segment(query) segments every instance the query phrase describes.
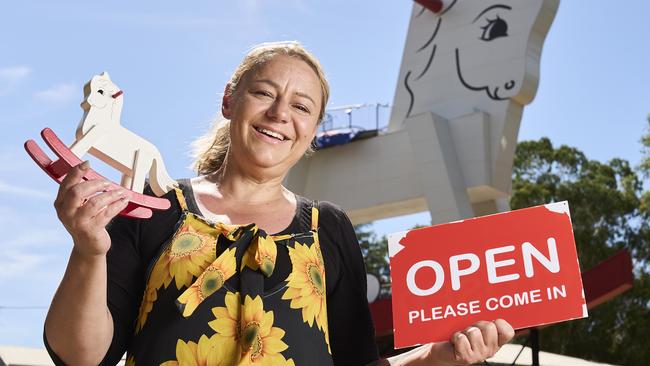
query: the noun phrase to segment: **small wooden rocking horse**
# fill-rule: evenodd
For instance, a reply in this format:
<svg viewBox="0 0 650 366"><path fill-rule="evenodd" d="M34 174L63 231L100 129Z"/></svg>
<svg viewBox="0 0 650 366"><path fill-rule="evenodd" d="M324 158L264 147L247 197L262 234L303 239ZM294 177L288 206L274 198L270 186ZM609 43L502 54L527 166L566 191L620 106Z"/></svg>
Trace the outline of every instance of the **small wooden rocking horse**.
<svg viewBox="0 0 650 366"><path fill-rule="evenodd" d="M43 151L34 140L25 141L25 149L32 158L51 178L60 183L72 167L82 163L81 157L88 152L123 173L121 187L127 188L129 203L120 215L138 218L150 218L153 210L164 210L170 208L170 202L166 199L142 194L145 182L145 177L148 172L151 189L159 197L177 186L177 182L169 177L160 154L154 145L119 124L123 102L123 93L110 79L108 73L95 75L84 87L85 100L81 105L85 112L76 132L76 141L68 148L51 129L45 128L41 133L42 138L59 159L53 161ZM84 176L85 180L99 179L108 180L90 168ZM107 190L119 189L120 185L112 183Z"/></svg>

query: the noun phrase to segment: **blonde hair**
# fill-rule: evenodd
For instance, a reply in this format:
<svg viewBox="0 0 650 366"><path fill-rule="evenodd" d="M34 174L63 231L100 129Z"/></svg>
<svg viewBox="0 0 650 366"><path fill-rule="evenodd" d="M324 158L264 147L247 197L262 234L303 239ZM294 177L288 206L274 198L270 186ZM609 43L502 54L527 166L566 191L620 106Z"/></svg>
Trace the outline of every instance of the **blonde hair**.
<svg viewBox="0 0 650 366"><path fill-rule="evenodd" d="M228 97L237 92L241 80L248 74L255 71L278 55L284 55L297 58L308 64L316 74L320 82L322 97L321 107L318 116L318 124L322 121L329 96L329 86L322 67L317 58L299 43L294 41L280 42L263 43L252 48L247 54L232 75L225 92ZM230 144L230 120L222 119L212 123L211 127L207 132L192 143L194 160L192 167L200 175L206 175L216 172L222 165L226 157ZM308 153L312 151L310 146Z"/></svg>

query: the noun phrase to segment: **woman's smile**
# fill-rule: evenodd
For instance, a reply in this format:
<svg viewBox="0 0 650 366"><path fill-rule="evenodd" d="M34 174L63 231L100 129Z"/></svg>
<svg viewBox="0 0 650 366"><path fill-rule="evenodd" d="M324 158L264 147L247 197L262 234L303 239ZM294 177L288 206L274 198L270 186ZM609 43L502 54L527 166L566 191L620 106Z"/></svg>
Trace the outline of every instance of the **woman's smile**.
<svg viewBox="0 0 650 366"><path fill-rule="evenodd" d="M254 135L263 141L273 144L277 144L284 143L290 140L282 134L269 129L252 125L254 131Z"/></svg>

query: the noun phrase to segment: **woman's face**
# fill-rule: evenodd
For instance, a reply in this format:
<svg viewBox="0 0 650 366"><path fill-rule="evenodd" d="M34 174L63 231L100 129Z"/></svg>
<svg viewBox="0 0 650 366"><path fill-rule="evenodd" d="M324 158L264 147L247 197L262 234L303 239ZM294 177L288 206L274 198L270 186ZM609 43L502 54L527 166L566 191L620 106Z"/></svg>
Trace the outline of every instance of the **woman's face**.
<svg viewBox="0 0 650 366"><path fill-rule="evenodd" d="M234 93L229 97L223 97L222 112L224 117L231 120L230 134L231 140L229 159L234 159L241 167L271 169L273 175L284 175L302 157L315 135L322 99L319 78L309 65L300 59L283 55L278 55L255 71L245 74Z"/></svg>

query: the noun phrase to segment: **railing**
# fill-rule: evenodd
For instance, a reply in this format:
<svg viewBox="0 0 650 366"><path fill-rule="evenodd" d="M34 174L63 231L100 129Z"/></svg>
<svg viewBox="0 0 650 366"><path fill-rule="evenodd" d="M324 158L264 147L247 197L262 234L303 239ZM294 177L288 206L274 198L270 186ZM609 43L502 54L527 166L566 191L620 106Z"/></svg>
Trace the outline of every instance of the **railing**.
<svg viewBox="0 0 650 366"><path fill-rule="evenodd" d="M363 104L357 104L338 106L327 109L321 125L318 132L324 132L339 129L343 129L347 128L361 131L368 130L385 131L388 125L390 114L390 105L378 103L370 104L367 103Z"/></svg>

